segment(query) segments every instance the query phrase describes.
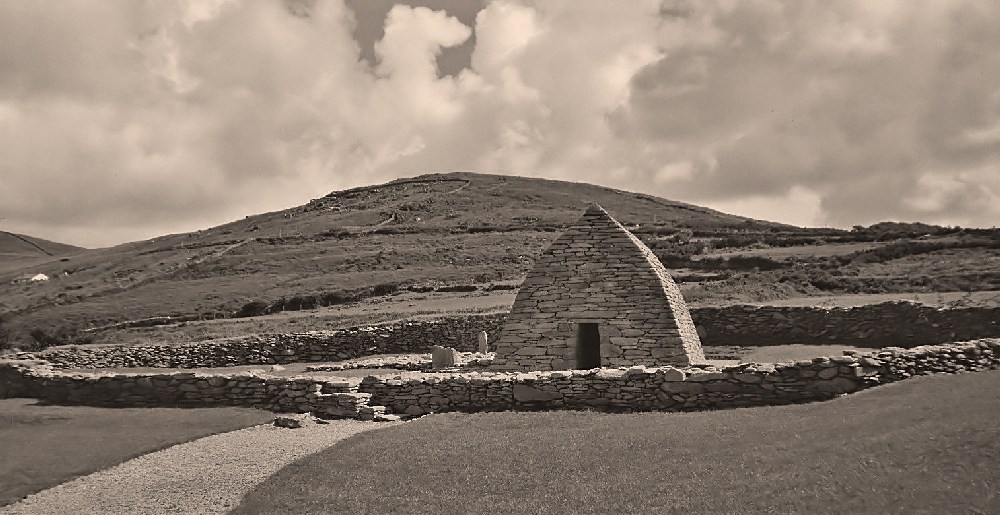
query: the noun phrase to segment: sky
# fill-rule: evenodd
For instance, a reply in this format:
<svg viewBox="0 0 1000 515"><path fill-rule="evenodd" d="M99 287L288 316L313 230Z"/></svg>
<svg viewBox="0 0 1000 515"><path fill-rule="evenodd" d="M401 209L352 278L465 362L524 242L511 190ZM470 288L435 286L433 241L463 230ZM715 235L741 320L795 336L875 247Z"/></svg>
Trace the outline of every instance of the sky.
<svg viewBox="0 0 1000 515"><path fill-rule="evenodd" d="M258 213L292 207L335 190L428 173L463 170L588 182L693 203L740 215L800 225L845 227L891 220L983 227L1000 224L1000 2L953 0L742 0L657 1L535 0L147 0L0 0L0 229L93 248L204 228Z"/></svg>

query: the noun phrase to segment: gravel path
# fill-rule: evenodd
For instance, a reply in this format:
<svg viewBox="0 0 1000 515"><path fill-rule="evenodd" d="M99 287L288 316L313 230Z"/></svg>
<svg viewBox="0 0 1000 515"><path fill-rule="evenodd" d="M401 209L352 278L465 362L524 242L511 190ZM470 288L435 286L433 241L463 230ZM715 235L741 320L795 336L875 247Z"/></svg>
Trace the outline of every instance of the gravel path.
<svg viewBox="0 0 1000 515"><path fill-rule="evenodd" d="M17 514L126 513L131 515L166 513L225 513L237 505L244 494L285 465L299 458L319 451L356 433L393 424L336 419L329 424L308 425L298 429L285 429L266 425L210 436L138 457L113 467L40 492L12 505L0 508L0 514Z"/></svg>

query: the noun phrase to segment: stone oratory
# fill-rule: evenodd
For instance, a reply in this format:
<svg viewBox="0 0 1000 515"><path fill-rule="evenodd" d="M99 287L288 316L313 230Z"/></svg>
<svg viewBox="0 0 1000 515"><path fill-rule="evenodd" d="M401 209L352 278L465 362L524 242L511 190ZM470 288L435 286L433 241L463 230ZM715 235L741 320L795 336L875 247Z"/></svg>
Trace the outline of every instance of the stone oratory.
<svg viewBox="0 0 1000 515"><path fill-rule="evenodd" d="M583 369L637 365L661 366L666 365L684 366L705 361L698 335L680 291L666 269L649 248L599 206L595 204L544 251L522 284L510 313L496 340L494 370L516 371Z"/></svg>

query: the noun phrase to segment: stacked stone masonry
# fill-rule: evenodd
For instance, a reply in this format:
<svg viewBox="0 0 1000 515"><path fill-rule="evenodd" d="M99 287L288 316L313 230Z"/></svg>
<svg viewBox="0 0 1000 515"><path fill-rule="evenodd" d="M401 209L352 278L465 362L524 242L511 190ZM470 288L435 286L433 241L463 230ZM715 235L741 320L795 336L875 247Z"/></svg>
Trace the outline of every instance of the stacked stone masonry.
<svg viewBox="0 0 1000 515"><path fill-rule="evenodd" d="M873 353L840 356L772 365L748 364L718 370L701 368L643 367L592 370L542 371L519 373L437 374L408 379L367 377L361 383L359 391L371 394L371 401L394 413L410 415L455 411L463 412L567 409L617 412L686 411L799 403L821 400L918 375L1000 369L1000 340L993 339L911 349L889 348Z"/></svg>
<svg viewBox="0 0 1000 515"><path fill-rule="evenodd" d="M43 362L17 361L0 361L0 398L15 397L30 397L61 404L112 407L203 407L230 406L249 407L287 413L311 413L328 418L362 418L363 408L369 405L369 395L357 392L348 381L300 377L285 378L253 373L215 375L184 372L160 374L72 373L55 369Z"/></svg>
<svg viewBox="0 0 1000 515"><path fill-rule="evenodd" d="M57 368L99 368L154 367L187 368L306 362L337 361L376 354L400 352L428 352L433 345L449 346L467 352L476 350L476 335L480 330L495 336L505 320L505 314L446 317L438 320L409 322L332 331L255 336L179 345L111 346L87 346L75 348L55 348L38 353L19 353L10 357L21 359L44 359ZM881 304L848 308L780 307L731 306L719 308L696 308L691 313L703 341L707 346L726 345L760 346L792 344L840 344L872 347L891 346L907 347L987 337L1000 337L1000 308L964 308L938 309L908 302L890 302Z"/></svg>
<svg viewBox="0 0 1000 515"><path fill-rule="evenodd" d="M76 348L55 348L38 353L19 353L9 357L19 359L44 359L57 369L146 367L185 368L338 361L378 354L429 352L434 344L469 352L477 350L477 334L484 330L493 341L507 315L491 314L448 317L436 320L418 321L331 331L254 336L180 345L113 346L84 346ZM938 309L908 302L890 302L851 308L774 307L735 306L693 309L691 314L705 346L733 345L756 346L795 344L839 344L866 347L909 347L1000 336L1000 308L964 308Z"/></svg>
<svg viewBox="0 0 1000 515"><path fill-rule="evenodd" d="M410 415L454 411L468 412L487 411L581 409L614 412L685 411L798 403L820 400L919 375L979 371L1000 368L1000 338L906 349L889 348L874 352L771 365L747 364L718 370L708 367L633 367L516 373L479 372L423 374L418 378L366 377L357 387L346 381L305 377L280 378L254 374L210 375L191 373L147 374L74 373L55 369L43 362L13 361L0 362L0 397L32 397L55 403L124 407L181 406L250 406L280 412L310 412L322 417L373 419L387 413Z"/></svg>
<svg viewBox="0 0 1000 515"><path fill-rule="evenodd" d="M556 370L591 367L581 366L582 324L595 325L594 347L600 346L591 359L605 367L670 364L684 366L705 361L698 334L679 290L667 271L647 246L595 204L588 209L580 220L568 229L545 250L521 285L510 313L496 341L494 369L503 371Z"/></svg>
<svg viewBox="0 0 1000 515"><path fill-rule="evenodd" d="M434 344L469 352L478 348L478 333L483 330L495 335L503 319L500 315L468 315L429 320L350 328L342 330L251 336L178 345L106 346L87 346L51 349L37 353L18 353L10 357L24 360L43 359L56 368L73 369L149 367L170 368L194 368L338 361L374 355L429 352Z"/></svg>
<svg viewBox="0 0 1000 515"><path fill-rule="evenodd" d="M976 307L941 309L904 301L845 308L749 306L739 305L724 307L695 309L692 313L703 343L708 346L729 345L760 346L794 344L837 344L867 347L906 347L1000 336L1000 308Z"/></svg>

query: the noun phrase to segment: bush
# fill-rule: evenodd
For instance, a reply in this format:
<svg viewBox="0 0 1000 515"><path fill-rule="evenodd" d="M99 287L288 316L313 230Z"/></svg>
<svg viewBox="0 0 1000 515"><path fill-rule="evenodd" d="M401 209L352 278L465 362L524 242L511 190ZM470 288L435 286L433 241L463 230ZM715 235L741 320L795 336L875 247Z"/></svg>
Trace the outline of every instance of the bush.
<svg viewBox="0 0 1000 515"><path fill-rule="evenodd" d="M238 318L258 316L267 314L268 310L268 305L266 302L258 300L254 300L242 306L233 316Z"/></svg>
<svg viewBox="0 0 1000 515"><path fill-rule="evenodd" d="M354 295L341 290L323 293L320 297L320 304L323 306L337 305L351 302L356 299Z"/></svg>
<svg viewBox="0 0 1000 515"><path fill-rule="evenodd" d="M382 296L389 295L398 291L399 287L399 283L382 283L376 285L372 287L371 292L372 296Z"/></svg>
<svg viewBox="0 0 1000 515"><path fill-rule="evenodd" d="M435 291L440 292L468 292L477 291L479 288L475 285L453 285L451 286L444 286L436 288Z"/></svg>

